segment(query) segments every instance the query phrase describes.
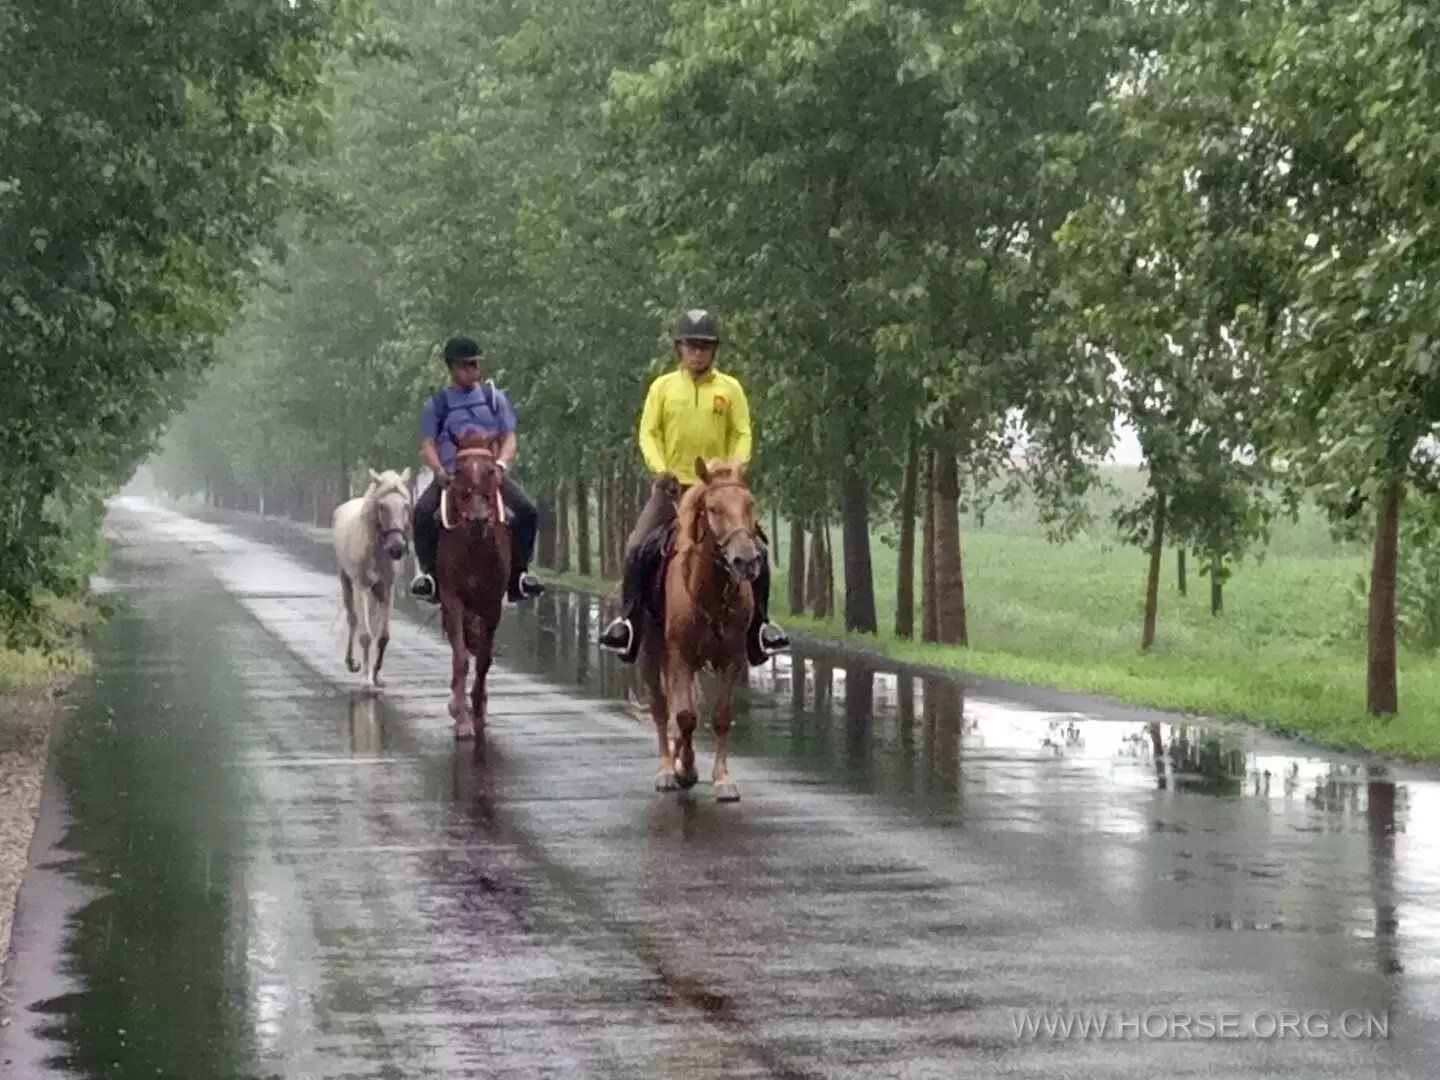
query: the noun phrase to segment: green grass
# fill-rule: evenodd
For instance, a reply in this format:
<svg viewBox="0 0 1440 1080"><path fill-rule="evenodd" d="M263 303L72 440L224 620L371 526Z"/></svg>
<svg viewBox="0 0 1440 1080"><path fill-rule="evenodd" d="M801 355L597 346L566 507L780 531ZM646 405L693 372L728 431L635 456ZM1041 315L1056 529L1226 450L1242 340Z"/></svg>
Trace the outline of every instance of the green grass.
<svg viewBox="0 0 1440 1080"><path fill-rule="evenodd" d="M971 648L943 647L899 639L893 635L897 558L892 538L878 532L872 550L880 635L847 635L837 617L823 621L786 614L786 531L782 522L771 607L785 625L812 637L857 645L896 661L1099 695L1138 705L1252 722L1342 748L1371 750L1415 759L1440 760L1440 659L1403 650L1400 657L1401 714L1386 721L1365 713L1364 610L1352 594L1353 583L1369 569L1364 546L1336 544L1319 514L1305 510L1296 522L1279 522L1265 551L1243 562L1225 587L1223 615L1209 613L1209 581L1191 559L1188 596L1177 591L1175 553L1167 549L1161 586L1157 647L1147 654L1139 651L1146 556L1120 541L1108 523L1108 513L1122 496L1113 492L1095 498L1096 526L1070 542L1053 545L1042 536L1032 509L1021 502L993 509L982 521L969 514L961 525ZM610 594L617 584L572 574L556 579L572 587ZM1133 493L1143 481L1136 472L1115 470L1110 479L1121 492ZM837 606L843 611L843 573L836 565ZM831 538L838 563L842 547L837 528Z"/></svg>
<svg viewBox="0 0 1440 1080"><path fill-rule="evenodd" d="M40 646L15 649L0 646L0 693L40 688L89 669L90 656L84 645L84 638L95 628L101 617L100 608L87 600L58 598L47 596L40 599L37 614L43 628L44 643Z"/></svg>

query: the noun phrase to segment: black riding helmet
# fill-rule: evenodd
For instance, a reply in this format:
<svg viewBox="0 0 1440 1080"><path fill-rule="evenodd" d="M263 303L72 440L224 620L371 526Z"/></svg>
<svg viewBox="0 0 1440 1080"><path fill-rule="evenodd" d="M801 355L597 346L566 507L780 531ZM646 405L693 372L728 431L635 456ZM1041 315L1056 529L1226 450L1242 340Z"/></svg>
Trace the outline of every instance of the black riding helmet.
<svg viewBox="0 0 1440 1080"><path fill-rule="evenodd" d="M452 365L458 362L469 361L477 361L483 357L484 353L479 343L468 337L456 336L449 339L445 344L443 351L443 357L447 365Z"/></svg>
<svg viewBox="0 0 1440 1080"><path fill-rule="evenodd" d="M689 341L719 344L721 340L719 321L714 315L703 309L692 309L682 314L676 321L672 335L675 342Z"/></svg>

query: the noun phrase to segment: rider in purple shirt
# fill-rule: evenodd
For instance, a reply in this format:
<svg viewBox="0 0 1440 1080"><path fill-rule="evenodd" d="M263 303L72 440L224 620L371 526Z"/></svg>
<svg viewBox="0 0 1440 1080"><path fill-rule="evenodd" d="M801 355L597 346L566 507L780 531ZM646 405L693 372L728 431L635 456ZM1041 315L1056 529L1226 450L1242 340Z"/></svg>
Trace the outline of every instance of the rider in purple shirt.
<svg viewBox="0 0 1440 1080"><path fill-rule="evenodd" d="M512 570L507 595L515 602L541 594L545 588L527 571L534 552L538 523L538 510L508 473L517 449L516 416L505 394L480 377L481 347L471 339L457 336L446 343L443 354L450 371L451 385L429 399L421 411L421 456L436 478L417 503L414 518L415 552L420 571L411 586L412 595L438 603L439 595L433 575L438 551L439 527L437 516L441 489L448 484L454 469L457 440L465 433L474 431L501 440L498 461L504 473L502 497L511 516Z"/></svg>

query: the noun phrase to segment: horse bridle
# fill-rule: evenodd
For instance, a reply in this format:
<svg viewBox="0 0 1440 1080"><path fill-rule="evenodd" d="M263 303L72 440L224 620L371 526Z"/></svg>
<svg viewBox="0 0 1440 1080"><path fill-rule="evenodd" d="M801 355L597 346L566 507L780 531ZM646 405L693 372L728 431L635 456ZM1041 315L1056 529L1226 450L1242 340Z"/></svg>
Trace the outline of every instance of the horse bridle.
<svg viewBox="0 0 1440 1080"><path fill-rule="evenodd" d="M468 447L457 451L455 458L456 462L469 457L482 457L496 461L496 454L487 447ZM439 516L442 529L446 531L451 531L455 528L455 524L448 520L447 508L450 491L448 486L441 491L439 503ZM504 522L504 508L503 495L497 485L495 497L497 513L500 521Z"/></svg>
<svg viewBox="0 0 1440 1080"><path fill-rule="evenodd" d="M759 541L754 527L749 525L739 525L728 530L717 538L702 513L701 520L705 536L713 540L712 560L714 564L725 569L729 576L729 566L724 557L725 548L734 538L743 533L748 533L752 541L759 545ZM744 487L739 481L728 480L713 484L705 484L705 493L725 487Z"/></svg>
<svg viewBox="0 0 1440 1080"><path fill-rule="evenodd" d="M381 529L377 527L377 544L383 547L385 539L392 535L397 535L408 542L408 529L402 526ZM392 489L385 494L405 494L403 492ZM377 504L379 499L385 496L377 496ZM376 526L380 525L377 519ZM408 494L407 504L410 500Z"/></svg>

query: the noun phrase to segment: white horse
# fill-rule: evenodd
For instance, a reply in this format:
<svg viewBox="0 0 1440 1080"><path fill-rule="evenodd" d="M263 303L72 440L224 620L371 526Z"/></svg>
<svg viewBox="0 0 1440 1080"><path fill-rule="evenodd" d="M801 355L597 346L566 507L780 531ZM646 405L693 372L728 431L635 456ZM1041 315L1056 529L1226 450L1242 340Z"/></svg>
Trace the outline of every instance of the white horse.
<svg viewBox="0 0 1440 1080"><path fill-rule="evenodd" d="M389 640L389 624L397 573L408 549L414 502L408 467L402 473L370 471L372 482L364 495L341 504L333 513L332 540L337 557L348 624L346 664L350 672L364 671L363 682L366 691L383 685L379 672ZM355 660L357 629L363 663ZM371 657L372 642L375 646L373 665Z"/></svg>

